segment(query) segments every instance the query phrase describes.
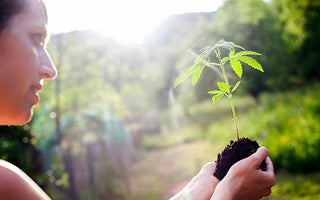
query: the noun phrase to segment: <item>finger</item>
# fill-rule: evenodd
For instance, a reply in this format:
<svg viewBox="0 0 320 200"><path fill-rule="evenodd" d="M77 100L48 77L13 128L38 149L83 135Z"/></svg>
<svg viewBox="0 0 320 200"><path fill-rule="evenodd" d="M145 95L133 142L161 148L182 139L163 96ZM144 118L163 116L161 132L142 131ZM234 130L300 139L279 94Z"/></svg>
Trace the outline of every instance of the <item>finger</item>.
<svg viewBox="0 0 320 200"><path fill-rule="evenodd" d="M260 177L262 184L271 189L271 187L275 185L276 183L276 179L274 173L273 165L271 160L268 156L265 160L266 162L267 169L266 171L258 170L257 171Z"/></svg>
<svg viewBox="0 0 320 200"><path fill-rule="evenodd" d="M274 186L276 183L276 179L274 175L274 169L273 164L269 156L264 160L266 161L266 165L267 169L266 171L262 171L270 178L268 178L268 182L270 187Z"/></svg>
<svg viewBox="0 0 320 200"><path fill-rule="evenodd" d="M259 168L261 164L267 157L269 153L268 149L264 147L260 147L255 153L248 157L249 161L252 162L252 163L255 168Z"/></svg>
<svg viewBox="0 0 320 200"><path fill-rule="evenodd" d="M216 168L216 162L210 162L206 164L205 164L200 171L201 173L205 173L212 174L215 172Z"/></svg>
<svg viewBox="0 0 320 200"><path fill-rule="evenodd" d="M269 171L273 173L274 173L274 169L273 164L269 156L265 159L267 171Z"/></svg>

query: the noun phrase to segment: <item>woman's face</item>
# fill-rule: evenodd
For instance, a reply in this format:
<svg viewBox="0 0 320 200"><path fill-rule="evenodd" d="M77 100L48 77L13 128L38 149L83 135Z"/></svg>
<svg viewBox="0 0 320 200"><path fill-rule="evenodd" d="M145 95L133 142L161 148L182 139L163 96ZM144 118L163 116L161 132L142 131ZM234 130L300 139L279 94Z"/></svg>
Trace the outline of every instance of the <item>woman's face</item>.
<svg viewBox="0 0 320 200"><path fill-rule="evenodd" d="M46 50L47 24L47 18L45 9L42 3L37 0L27 0L26 8L20 13L12 17L8 26L4 31L0 33L0 124L5 125L20 125L26 123L31 119L33 112L33 108L39 101L38 91L43 87L43 79L51 79L55 77L57 73L55 68Z"/></svg>

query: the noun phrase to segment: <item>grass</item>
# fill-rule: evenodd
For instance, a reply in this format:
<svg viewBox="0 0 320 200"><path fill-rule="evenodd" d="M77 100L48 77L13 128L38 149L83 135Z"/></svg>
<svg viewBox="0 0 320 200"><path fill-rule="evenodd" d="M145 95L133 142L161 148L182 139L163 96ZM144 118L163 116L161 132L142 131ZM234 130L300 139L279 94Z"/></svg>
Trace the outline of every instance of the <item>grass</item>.
<svg viewBox="0 0 320 200"><path fill-rule="evenodd" d="M277 181L277 185L273 187L273 192L270 198L270 199L277 200L309 200L320 199L320 173L314 173L306 175L307 174L290 174L284 171L279 171L281 172L276 173Z"/></svg>

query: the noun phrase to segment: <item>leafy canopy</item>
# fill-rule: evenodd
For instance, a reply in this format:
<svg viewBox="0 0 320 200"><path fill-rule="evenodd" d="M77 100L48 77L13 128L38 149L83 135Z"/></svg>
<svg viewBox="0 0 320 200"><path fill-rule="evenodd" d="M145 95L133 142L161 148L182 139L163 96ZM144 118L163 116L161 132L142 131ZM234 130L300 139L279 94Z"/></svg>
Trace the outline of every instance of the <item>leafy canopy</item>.
<svg viewBox="0 0 320 200"><path fill-rule="evenodd" d="M257 70L263 72L262 66L254 59L249 56L258 56L262 54L252 51L247 51L242 47L231 42L220 40L215 45L206 47L201 50L201 54L195 59L194 64L183 71L177 78L175 83L175 87L182 82L188 77L192 75L192 84L195 85L202 74L203 70L206 66L210 68L216 67L220 67L224 78L224 82L218 82L217 85L220 90L214 90L207 93L215 95L212 97L213 103L217 103L224 95L229 98L233 114L233 116L238 140L239 138L239 133L237 125L237 119L232 99L232 93L236 91L240 84L240 80L235 84L231 90L224 66L228 61L231 67L238 77L241 78L243 73L243 68L242 64L244 63ZM219 63L211 63L210 60L212 53L218 59ZM227 55L223 57L222 52L223 48L224 49L230 52ZM236 53L236 48L241 50Z"/></svg>
<svg viewBox="0 0 320 200"><path fill-rule="evenodd" d="M243 73L243 68L242 63L246 64L253 68L263 72L262 66L254 59L248 56L254 55L258 56L262 54L252 51L247 51L242 47L231 42L228 42L221 40L214 45L206 47L201 50L201 54L195 59L194 64L183 71L178 77L175 82L174 88L187 78L192 75L192 84L195 85L200 77L201 73L202 73L205 66L212 66L216 67L221 65L225 65L229 61L233 70L240 79ZM229 55L220 60L220 63L210 63L210 55L214 52L217 57L221 57L221 47L230 51ZM242 51L235 53L235 48L241 49ZM237 83L235 88L231 91L233 92L240 85Z"/></svg>

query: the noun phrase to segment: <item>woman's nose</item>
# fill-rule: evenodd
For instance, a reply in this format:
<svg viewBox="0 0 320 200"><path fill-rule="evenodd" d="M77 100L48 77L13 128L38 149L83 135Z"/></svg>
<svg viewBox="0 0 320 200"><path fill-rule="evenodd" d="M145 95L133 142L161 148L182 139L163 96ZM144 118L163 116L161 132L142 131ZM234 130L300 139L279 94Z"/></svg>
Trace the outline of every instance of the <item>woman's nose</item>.
<svg viewBox="0 0 320 200"><path fill-rule="evenodd" d="M41 52L40 57L40 74L43 79L54 79L57 75L57 71L50 57L50 56L46 50L45 49Z"/></svg>

